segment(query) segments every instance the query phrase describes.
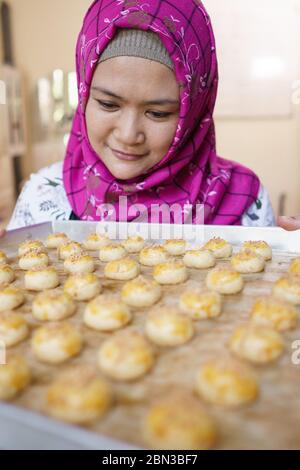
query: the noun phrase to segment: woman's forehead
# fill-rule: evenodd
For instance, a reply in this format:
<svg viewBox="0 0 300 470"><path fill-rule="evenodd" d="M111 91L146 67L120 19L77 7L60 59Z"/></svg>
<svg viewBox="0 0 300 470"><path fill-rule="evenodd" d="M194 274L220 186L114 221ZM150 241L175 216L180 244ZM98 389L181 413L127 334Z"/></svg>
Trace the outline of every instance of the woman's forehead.
<svg viewBox="0 0 300 470"><path fill-rule="evenodd" d="M115 97L120 99L134 93L135 97L141 95L147 100L162 99L171 101L178 100L179 92L179 86L176 80L175 74L166 66L156 62L141 58L131 57L122 57L122 56L107 60L98 64L93 77L91 89L102 93L110 91L112 96L116 95Z"/></svg>

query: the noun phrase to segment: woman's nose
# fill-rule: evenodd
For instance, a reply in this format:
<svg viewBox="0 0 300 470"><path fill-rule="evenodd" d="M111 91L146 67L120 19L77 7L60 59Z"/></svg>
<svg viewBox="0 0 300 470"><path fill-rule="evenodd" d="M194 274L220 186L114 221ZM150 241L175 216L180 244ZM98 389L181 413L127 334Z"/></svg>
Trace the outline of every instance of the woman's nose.
<svg viewBox="0 0 300 470"><path fill-rule="evenodd" d="M140 119L138 116L134 116L124 115L119 121L116 127L115 134L116 138L122 143L128 145L141 144L144 140L144 132L141 126Z"/></svg>

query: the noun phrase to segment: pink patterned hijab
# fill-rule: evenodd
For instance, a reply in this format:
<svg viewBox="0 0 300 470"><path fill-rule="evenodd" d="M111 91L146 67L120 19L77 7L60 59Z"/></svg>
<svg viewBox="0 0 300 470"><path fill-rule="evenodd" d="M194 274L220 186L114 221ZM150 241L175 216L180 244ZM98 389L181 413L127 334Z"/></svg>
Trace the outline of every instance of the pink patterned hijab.
<svg viewBox="0 0 300 470"><path fill-rule="evenodd" d="M119 196L127 196L129 210L124 218L129 221L137 217L140 213L131 210L141 204L149 211L151 204L179 204L182 208L187 204L194 206L201 203L204 208L204 222L208 224L229 225L240 225L242 216L257 198L260 182L252 171L234 162L220 158L216 155L215 132L213 115L218 85L218 71L214 36L209 16L200 0L95 0L87 11L77 43L76 56L79 102L75 116L64 162L63 178L65 190L74 213L80 220L100 220L106 217L96 209L103 203L119 200ZM129 181L116 180L101 160L101 155L96 154L89 141L86 129L85 110L93 75L100 56L116 33L117 28L131 28L154 31L160 37L175 65L176 78L180 86L180 114L177 130L168 152L160 162L147 173ZM124 220L123 216L117 208L117 220ZM192 222L197 223L195 215Z"/></svg>

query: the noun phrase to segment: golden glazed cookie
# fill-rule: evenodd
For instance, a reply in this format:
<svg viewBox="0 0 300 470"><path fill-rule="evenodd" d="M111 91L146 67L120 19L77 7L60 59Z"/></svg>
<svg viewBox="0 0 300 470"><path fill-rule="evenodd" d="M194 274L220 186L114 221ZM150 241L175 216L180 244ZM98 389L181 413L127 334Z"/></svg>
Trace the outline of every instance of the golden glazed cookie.
<svg viewBox="0 0 300 470"><path fill-rule="evenodd" d="M9 356L5 365L0 366L0 400L9 400L13 398L27 387L30 382L31 378L31 374L29 366L26 360L22 356L16 355Z"/></svg>
<svg viewBox="0 0 300 470"><path fill-rule="evenodd" d="M68 236L64 233L50 233L47 237L46 241L45 242L46 247L50 249L56 249L60 246L66 244L69 240Z"/></svg>
<svg viewBox="0 0 300 470"><path fill-rule="evenodd" d="M10 286L6 287L0 288L0 312L2 312L8 310L12 310L17 308L24 303L25 299L24 294L22 290L18 288Z"/></svg>
<svg viewBox="0 0 300 470"><path fill-rule="evenodd" d="M42 252L46 252L44 244L41 241L37 240L26 240L25 242L21 243L18 249L18 253L19 257L21 257L25 255L27 253L32 250L38 250Z"/></svg>
<svg viewBox="0 0 300 470"><path fill-rule="evenodd" d="M257 273L262 272L265 268L265 261L263 257L259 255L252 251L246 250L236 254L232 256L231 261L231 265L233 269L240 273Z"/></svg>
<svg viewBox="0 0 300 470"><path fill-rule="evenodd" d="M49 262L49 260L48 255L38 249L28 251L27 253L20 257L19 261L19 265L20 269L25 270L30 270L34 268L44 268L48 266Z"/></svg>
<svg viewBox="0 0 300 470"><path fill-rule="evenodd" d="M7 257L4 251L0 250L0 268L1 266L1 265L5 265L9 262L8 261Z"/></svg>
<svg viewBox="0 0 300 470"><path fill-rule="evenodd" d="M205 450L213 447L217 439L217 431L215 423L199 403L190 392L176 390L157 400L152 404L145 417L142 430L145 443L153 449L172 450L178 450L182 449L189 450Z"/></svg>
<svg viewBox="0 0 300 470"><path fill-rule="evenodd" d="M4 264L5 265L0 265L0 285L3 284L9 284L15 280L15 273L11 266Z"/></svg>
<svg viewBox="0 0 300 470"><path fill-rule="evenodd" d="M194 250L188 250L185 254L183 258L184 265L190 268L201 269L205 269L216 266L216 259L212 251L204 249L198 249Z"/></svg>
<svg viewBox="0 0 300 470"><path fill-rule="evenodd" d="M77 274L92 273L95 269L95 264L93 258L89 255L84 253L80 253L69 256L64 262L64 267L67 272L73 274Z"/></svg>
<svg viewBox="0 0 300 470"><path fill-rule="evenodd" d="M168 254L164 247L160 245L152 245L147 247L146 247L141 250L139 256L139 260L142 265L149 266L151 267L161 263L165 262L169 259L169 255Z"/></svg>
<svg viewBox="0 0 300 470"><path fill-rule="evenodd" d="M221 296L216 292L197 289L189 289L184 292L180 297L179 306L181 310L195 320L209 319L217 317L221 314L222 307L222 303Z"/></svg>
<svg viewBox="0 0 300 470"><path fill-rule="evenodd" d="M73 326L70 323L53 323L39 328L34 332L31 343L34 354L40 361L52 364L59 364L77 355L81 351L83 343L82 337L78 330Z"/></svg>
<svg viewBox="0 0 300 470"><path fill-rule="evenodd" d="M231 351L241 358L245 359L257 364L265 364L278 359L283 352L284 348L284 343L280 334L274 329L262 326L248 325L237 327L229 341L229 347Z"/></svg>
<svg viewBox="0 0 300 470"><path fill-rule="evenodd" d="M216 360L205 364L201 367L196 377L196 392L205 400L213 404L229 407L236 407L247 404L255 400L258 395L258 385L255 377L247 367L234 361L224 360Z"/></svg>
<svg viewBox="0 0 300 470"><path fill-rule="evenodd" d="M267 261L272 259L272 250L268 243L264 241L248 241L244 242L241 248L241 252L245 251L245 250L254 252L255 253L261 256Z"/></svg>
<svg viewBox="0 0 300 470"><path fill-rule="evenodd" d="M100 261L104 262L108 262L116 260L119 260L125 257L126 257L126 251L121 245L114 243L115 244L110 243L100 249L99 256Z"/></svg>
<svg viewBox="0 0 300 470"><path fill-rule="evenodd" d="M181 313L175 308L165 306L160 308L158 307L149 313L146 320L145 331L148 338L154 343L161 346L178 346L186 343L194 336L194 329L192 321L189 317Z"/></svg>
<svg viewBox="0 0 300 470"><path fill-rule="evenodd" d="M25 287L28 290L39 291L47 289L52 289L56 287L60 284L58 273L55 267L52 266L44 268L35 268L31 270L26 272L24 277Z"/></svg>
<svg viewBox="0 0 300 470"><path fill-rule="evenodd" d="M206 281L206 285L208 289L216 291L222 294L226 294L226 295L239 293L243 289L244 283L241 274L231 269L222 268L218 268L211 271L207 274Z"/></svg>
<svg viewBox="0 0 300 470"><path fill-rule="evenodd" d="M134 260L130 258L122 258L124 259L108 262L104 269L104 274L108 279L119 280L129 280L133 279L139 275L140 271L140 267L138 263Z"/></svg>
<svg viewBox="0 0 300 470"><path fill-rule="evenodd" d="M125 330L116 333L108 339L104 341L99 351L98 358L99 365L101 370L110 377L119 381L128 381L135 380L145 375L152 367L154 363L154 356L152 348L144 336L138 332L130 330Z"/></svg>
<svg viewBox="0 0 300 470"><path fill-rule="evenodd" d="M4 342L6 347L11 347L21 342L27 338L29 334L29 329L27 324L25 320L22 315L9 311L0 313L0 341Z"/></svg>
<svg viewBox="0 0 300 470"><path fill-rule="evenodd" d="M153 276L156 282L163 285L172 285L181 283L185 282L188 278L188 273L187 269L184 264L180 261L170 261L168 262L159 264L155 266L153 272Z"/></svg>
<svg viewBox="0 0 300 470"><path fill-rule="evenodd" d="M218 237L215 237L210 240L205 244L203 248L206 250L208 250L212 251L214 255L217 259L230 257L232 253L232 247L230 243L223 239Z"/></svg>
<svg viewBox="0 0 300 470"><path fill-rule="evenodd" d="M159 301L162 295L162 290L160 286L156 281L152 280L140 275L135 279L126 283L123 287L121 292L122 300L130 306L139 308L144 307L149 307Z"/></svg>
<svg viewBox="0 0 300 470"><path fill-rule="evenodd" d="M300 305L300 280L299 276L287 275L289 276L283 277L276 281L273 285L273 290L272 288L273 293L278 299L289 302L295 305Z"/></svg>
<svg viewBox="0 0 300 470"><path fill-rule="evenodd" d="M166 240L163 246L168 253L173 256L177 256L182 255L185 253L186 247L186 242L185 240L176 239L172 240Z"/></svg>
<svg viewBox="0 0 300 470"><path fill-rule="evenodd" d="M81 254L83 253L83 249L81 244L77 242L73 241L68 241L68 242L64 244L59 246L57 250L59 259L64 260L65 260L69 257L76 254Z"/></svg>
<svg viewBox="0 0 300 470"><path fill-rule="evenodd" d="M92 251L97 251L99 250L105 246L111 243L111 242L107 234L103 234L91 233L93 234L88 235L86 239L83 241L83 245L85 249Z"/></svg>
<svg viewBox="0 0 300 470"><path fill-rule="evenodd" d="M84 313L84 323L90 328L101 331L112 331L124 327L131 321L132 317L131 313L127 305L126 305L117 298L110 295L100 295L87 304Z"/></svg>
<svg viewBox="0 0 300 470"><path fill-rule="evenodd" d="M296 327L298 316L296 308L292 305L288 303L284 302L272 297L266 297L258 299L253 305L252 309L250 314L252 319L257 323L267 326L272 327L279 331L284 331L292 329Z"/></svg>
<svg viewBox="0 0 300 470"><path fill-rule="evenodd" d="M85 301L90 300L100 294L102 290L102 286L99 278L95 274L91 273L85 274L79 274L71 276L67 279L64 285L64 291L68 294L72 296L76 300L81 301Z"/></svg>
<svg viewBox="0 0 300 470"><path fill-rule="evenodd" d="M32 313L35 318L40 321L57 321L62 320L71 316L75 313L76 309L76 305L72 298L69 294L55 290L48 290L37 295L34 300L32 306Z"/></svg>
<svg viewBox="0 0 300 470"><path fill-rule="evenodd" d="M112 401L112 393L107 383L100 379L92 367L86 364L74 366L63 372L59 378L49 387L47 395L47 412L54 417L61 420L76 424L90 423L101 418L109 408Z"/></svg>
<svg viewBox="0 0 300 470"><path fill-rule="evenodd" d="M128 253L138 253L143 249L145 245L145 241L144 238L138 235L134 235L136 236L131 236L122 242L122 245Z"/></svg>
<svg viewBox="0 0 300 470"><path fill-rule="evenodd" d="M300 258L295 258L297 259L292 260L289 266L288 272L292 275L300 275Z"/></svg>

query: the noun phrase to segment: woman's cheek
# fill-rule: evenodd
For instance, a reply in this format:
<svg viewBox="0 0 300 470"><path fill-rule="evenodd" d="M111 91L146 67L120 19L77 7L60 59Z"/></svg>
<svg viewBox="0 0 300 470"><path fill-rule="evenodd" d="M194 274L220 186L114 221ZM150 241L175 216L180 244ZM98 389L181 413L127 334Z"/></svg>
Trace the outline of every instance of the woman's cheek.
<svg viewBox="0 0 300 470"><path fill-rule="evenodd" d="M172 143L176 133L177 123L178 122L174 123L169 123L165 126L163 126L155 132L155 140L153 141L156 141L158 146L165 152L168 150Z"/></svg>

